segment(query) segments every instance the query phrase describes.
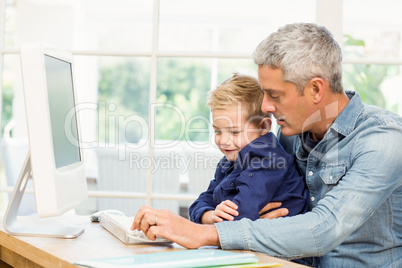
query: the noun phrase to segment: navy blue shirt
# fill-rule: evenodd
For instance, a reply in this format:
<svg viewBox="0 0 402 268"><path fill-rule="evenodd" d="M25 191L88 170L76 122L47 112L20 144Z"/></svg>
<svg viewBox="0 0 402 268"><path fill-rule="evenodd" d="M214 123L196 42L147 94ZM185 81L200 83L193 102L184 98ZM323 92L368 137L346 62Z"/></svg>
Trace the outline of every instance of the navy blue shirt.
<svg viewBox="0 0 402 268"><path fill-rule="evenodd" d="M239 215L234 219L248 218L254 220L260 217L259 212L264 206L273 201L278 201L282 202L282 207L289 209L289 216L307 212L308 208L308 198L309 194L303 178L299 173L296 167L294 158L284 150L273 133L267 133L248 144L240 151L236 162L231 162L224 156L218 164L215 175L215 179L211 181L209 187L205 192L201 193L197 200L189 207L190 220L200 224L202 215L207 211L214 210L218 204L228 199L237 204Z"/></svg>

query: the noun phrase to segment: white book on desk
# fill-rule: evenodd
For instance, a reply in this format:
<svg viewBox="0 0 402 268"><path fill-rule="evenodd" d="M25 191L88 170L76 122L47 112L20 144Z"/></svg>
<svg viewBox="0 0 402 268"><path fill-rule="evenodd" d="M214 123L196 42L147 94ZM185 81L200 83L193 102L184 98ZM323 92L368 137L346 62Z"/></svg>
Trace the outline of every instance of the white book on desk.
<svg viewBox="0 0 402 268"><path fill-rule="evenodd" d="M280 265L282 264L259 264L256 255L249 253L238 253L221 250L211 249L199 249L197 250L184 250L164 252L145 254L141 254L122 257L87 260L76 262L75 264L87 267L110 268L108 267L119 268L134 268L139 267L143 268L160 267L168 268L169 267L211 267L231 265L244 265L240 267L271 267Z"/></svg>

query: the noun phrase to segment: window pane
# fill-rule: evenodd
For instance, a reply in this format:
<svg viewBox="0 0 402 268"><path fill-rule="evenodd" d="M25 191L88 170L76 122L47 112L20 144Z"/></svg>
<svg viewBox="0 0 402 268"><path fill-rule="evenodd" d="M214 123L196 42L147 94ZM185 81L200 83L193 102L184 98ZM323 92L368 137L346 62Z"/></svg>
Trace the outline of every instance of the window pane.
<svg viewBox="0 0 402 268"><path fill-rule="evenodd" d="M120 0L111 2L106 0L99 1L99 0L84 1L76 0L80 10L83 14L79 14L79 24L75 29L76 34L80 36L80 48L97 49L123 50L150 51L152 47L152 27L153 1L145 0ZM81 24L86 25L83 29Z"/></svg>
<svg viewBox="0 0 402 268"><path fill-rule="evenodd" d="M207 93L211 87L211 59L201 59L161 58L158 62L157 106L153 107L156 113L155 126L155 134L156 140L175 140L208 141L209 117L209 110L206 105L207 97Z"/></svg>
<svg viewBox="0 0 402 268"><path fill-rule="evenodd" d="M81 50L90 49L132 50L151 51L153 1L141 0L130 1L126 0L109 1L103 0L50 1L44 0L30 1L14 1L14 5L7 6L7 17L5 25L7 39L5 43L5 47L19 47L20 43L29 42L44 42L67 49L77 48Z"/></svg>
<svg viewBox="0 0 402 268"><path fill-rule="evenodd" d="M100 57L99 62L98 103L99 107L98 114L98 124L97 128L98 140L101 143L109 143L113 144L122 143L135 143L148 138L148 114L150 71L150 58L128 57Z"/></svg>
<svg viewBox="0 0 402 268"><path fill-rule="evenodd" d="M14 97L18 87L21 89L17 91L22 93L20 72L19 71L20 67L19 63L20 59L19 55L4 55L3 58L2 88L2 107L1 130L4 134L4 129L6 125L10 123L13 117L13 103ZM11 138L13 133L7 133L6 135L10 134ZM25 121L21 123L21 124L25 124ZM1 136L4 137L3 133ZM24 111L21 113L24 114Z"/></svg>
<svg viewBox="0 0 402 268"><path fill-rule="evenodd" d="M344 15L343 19L345 42L344 47L344 52L345 56L365 57L372 57L394 59L401 58L402 46L401 40L402 26L402 17L400 13L402 9L402 2L398 0L385 0L381 1L367 0L349 0L343 1L344 11Z"/></svg>
<svg viewBox="0 0 402 268"><path fill-rule="evenodd" d="M3 37L4 43L4 48L13 48L17 39L17 32L16 27L17 23L17 19L15 6L11 3L6 2L5 9L5 18L3 22L4 22L4 39Z"/></svg>
<svg viewBox="0 0 402 268"><path fill-rule="evenodd" d="M344 64L344 84L345 90L355 90L359 92L364 103L378 106L399 114L402 115L402 89L401 87L402 83L401 66L383 65L360 65Z"/></svg>
<svg viewBox="0 0 402 268"><path fill-rule="evenodd" d="M222 82L230 77L235 73L243 74L245 75L249 75L257 78L257 65L255 64L251 58L249 59L221 59L217 60L218 62L218 84L222 83Z"/></svg>
<svg viewBox="0 0 402 268"><path fill-rule="evenodd" d="M296 0L276 1L254 0L247 1L239 0L230 0L221 1L207 0L203 1L187 0L160 0L160 9L159 49L163 51L167 50L172 51L211 51L251 53L256 46L260 43L262 39L279 27L287 23L298 21L315 21L315 0L301 1Z"/></svg>

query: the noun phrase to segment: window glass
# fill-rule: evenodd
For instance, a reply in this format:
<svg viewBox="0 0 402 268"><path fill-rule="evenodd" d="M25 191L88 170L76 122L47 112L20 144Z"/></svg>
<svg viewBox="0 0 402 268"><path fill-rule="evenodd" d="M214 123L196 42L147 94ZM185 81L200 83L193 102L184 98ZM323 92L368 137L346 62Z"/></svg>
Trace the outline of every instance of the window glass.
<svg viewBox="0 0 402 268"><path fill-rule="evenodd" d="M255 0L246 1L238 0L223 0L219 1L209 0L202 1L190 0L160 0L159 49L163 51L211 51L245 53L250 53L258 44L263 38L284 24L297 21L315 21L315 0L301 1L295 0L277 1Z"/></svg>
<svg viewBox="0 0 402 268"><path fill-rule="evenodd" d="M151 51L153 1L141 0L130 1L126 0L119 0L111 2L106 0L66 1L55 1L39 0L37 1L17 1L7 6L7 16L5 21L6 37L5 47L19 47L19 43L40 41L68 49L73 48L83 50L88 49L92 50L97 49Z"/></svg>
<svg viewBox="0 0 402 268"><path fill-rule="evenodd" d="M385 0L381 1L367 0L349 0L343 2L343 7L344 11L343 18L343 27L345 40L344 47L344 55L356 57L371 57L385 59L401 59L402 45L401 35L402 31L402 17L400 13L402 9L402 1L396 0Z"/></svg>
<svg viewBox="0 0 402 268"><path fill-rule="evenodd" d="M387 65L376 65L344 64L343 78L344 90L355 90L359 93L364 103L378 106L399 114L402 115L402 94L401 87L402 81L401 70L401 66Z"/></svg>
<svg viewBox="0 0 402 268"><path fill-rule="evenodd" d="M80 49L97 49L141 51L151 51L152 45L152 29L153 1L145 0L120 0L111 2L106 0L101 1L97 0L83 1L77 0L76 7L77 15L78 19L74 30L79 38L76 42Z"/></svg>
<svg viewBox="0 0 402 268"><path fill-rule="evenodd" d="M236 73L253 76L253 77L257 78L258 74L257 73L257 66L254 62L251 58L249 59L218 59L217 62L218 70L218 74L217 85L218 85L228 78L232 76L235 72Z"/></svg>
<svg viewBox="0 0 402 268"><path fill-rule="evenodd" d="M374 64L344 64L344 77L343 77L345 89L357 90L361 95L363 102L381 107L402 115L401 100L402 102L402 81L401 66L397 65L386 65L386 61L402 60L402 18L399 13L402 8L402 2L397 0L391 0L377 1L349 0L343 2L343 25L344 37L343 50L344 58L373 58L377 61L384 61L384 65Z"/></svg>
<svg viewBox="0 0 402 268"><path fill-rule="evenodd" d="M158 61L158 73L157 96L155 107L150 107L155 114L155 134L156 140L181 140L208 141L209 117L209 110L206 105L207 97L207 93L211 87L211 59L187 58L160 58ZM199 131L192 131L197 128Z"/></svg>
<svg viewBox="0 0 402 268"><path fill-rule="evenodd" d="M8 55L3 55L2 91L2 108L1 129L4 136L8 136L13 137L15 133L13 133L13 127L17 124L21 125L24 130L22 133L18 133L18 137L25 134L25 109L18 109L18 105L15 100L16 96L18 96L18 101L23 105L23 97L21 76L20 67L20 59L19 55L10 54ZM5 130L8 133L4 133Z"/></svg>
<svg viewBox="0 0 402 268"><path fill-rule="evenodd" d="M151 108L155 114L155 137L157 141L164 140L208 141L211 135L209 132L210 127L209 116L209 109L206 104L207 102L208 91L214 88L235 73L248 74L256 77L256 72L257 68L251 59L218 59L160 58L158 62L158 80L157 99L156 104L151 104Z"/></svg>
<svg viewBox="0 0 402 268"><path fill-rule="evenodd" d="M15 46L15 43L17 39L17 33L16 29L17 21L16 10L13 4L6 1L5 10L5 17L3 21L4 25L4 36L3 40L4 44L4 48L11 48Z"/></svg>
<svg viewBox="0 0 402 268"><path fill-rule="evenodd" d="M99 57L98 103L98 120L97 133L99 143L108 143L112 144L123 143L136 143L148 138L148 118L150 71L150 58L132 57Z"/></svg>

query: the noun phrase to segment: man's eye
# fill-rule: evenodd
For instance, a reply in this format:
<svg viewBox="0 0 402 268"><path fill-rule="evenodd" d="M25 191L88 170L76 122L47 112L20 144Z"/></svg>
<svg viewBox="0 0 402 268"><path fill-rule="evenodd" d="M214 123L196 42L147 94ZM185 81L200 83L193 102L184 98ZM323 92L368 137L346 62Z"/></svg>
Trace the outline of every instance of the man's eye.
<svg viewBox="0 0 402 268"><path fill-rule="evenodd" d="M271 95L270 97L275 100L280 98L278 97L280 96L273 96Z"/></svg>

